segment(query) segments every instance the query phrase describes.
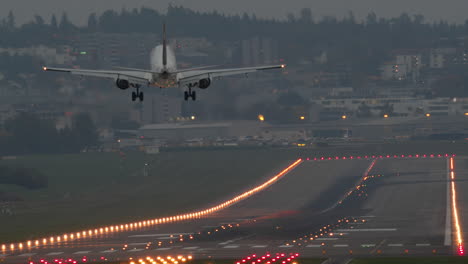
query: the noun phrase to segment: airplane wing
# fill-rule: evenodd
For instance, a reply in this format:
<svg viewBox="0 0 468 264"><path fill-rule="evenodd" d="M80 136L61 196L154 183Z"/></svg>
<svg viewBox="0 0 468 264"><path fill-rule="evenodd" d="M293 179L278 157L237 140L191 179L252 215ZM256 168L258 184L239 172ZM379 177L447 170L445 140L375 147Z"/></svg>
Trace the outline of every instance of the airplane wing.
<svg viewBox="0 0 468 264"><path fill-rule="evenodd" d="M179 84L184 85L198 82L199 80L208 78L210 79L227 76L245 74L260 71L274 69L280 69L285 68L285 64L281 65L277 65L265 66L253 67L235 68L225 69L203 70L199 70L187 71L179 73L178 76Z"/></svg>
<svg viewBox="0 0 468 264"><path fill-rule="evenodd" d="M100 70L73 69L63 68L59 68L43 67L43 71L66 72L75 75L86 76L99 77L112 79L116 80L121 79L127 80L132 83L145 85L149 83L152 74L146 71L128 70L124 71Z"/></svg>

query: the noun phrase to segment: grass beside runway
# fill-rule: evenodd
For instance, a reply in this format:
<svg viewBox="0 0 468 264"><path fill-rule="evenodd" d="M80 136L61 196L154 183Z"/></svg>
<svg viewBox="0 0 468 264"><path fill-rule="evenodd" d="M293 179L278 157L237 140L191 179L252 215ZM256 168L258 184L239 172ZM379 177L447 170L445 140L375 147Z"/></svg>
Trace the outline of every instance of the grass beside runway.
<svg viewBox="0 0 468 264"><path fill-rule="evenodd" d="M17 166L38 169L49 177L49 188L38 190L27 190L13 185L0 185L0 189L17 195L23 198L24 202L14 203L12 216L0 215L0 242L20 241L96 227L164 216L203 208L225 199L277 173L287 165L292 157L297 157L297 154L287 151L258 149L252 150L168 152L157 155L147 155L140 153L127 153L124 158L116 153L85 153L73 155L51 155L19 157L15 160L1 160L0 165Z"/></svg>
<svg viewBox="0 0 468 264"><path fill-rule="evenodd" d="M435 256L433 257L413 257L401 258L397 257L385 258L367 258L357 259L353 260L350 264L464 264L468 263L468 257L446 256L448 257L442 256Z"/></svg>

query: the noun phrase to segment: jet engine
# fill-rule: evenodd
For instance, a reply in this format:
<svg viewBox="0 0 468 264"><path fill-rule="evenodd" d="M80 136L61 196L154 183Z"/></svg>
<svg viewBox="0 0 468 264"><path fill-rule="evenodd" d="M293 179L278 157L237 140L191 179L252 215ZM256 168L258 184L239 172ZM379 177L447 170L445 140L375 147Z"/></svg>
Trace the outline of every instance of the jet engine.
<svg viewBox="0 0 468 264"><path fill-rule="evenodd" d="M205 89L209 87L211 83L211 79L209 78L204 78L206 79L201 79L199 82L198 87L202 89Z"/></svg>
<svg viewBox="0 0 468 264"><path fill-rule="evenodd" d="M123 90L128 89L130 86L130 84L128 80L121 79L117 79L116 83L117 87Z"/></svg>

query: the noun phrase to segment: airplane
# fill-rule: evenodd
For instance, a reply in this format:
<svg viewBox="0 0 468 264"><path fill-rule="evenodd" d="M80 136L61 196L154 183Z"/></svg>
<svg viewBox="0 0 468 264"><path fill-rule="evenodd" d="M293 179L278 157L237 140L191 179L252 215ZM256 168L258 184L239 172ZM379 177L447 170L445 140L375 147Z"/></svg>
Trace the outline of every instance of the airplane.
<svg viewBox="0 0 468 264"><path fill-rule="evenodd" d="M138 69L132 68L124 68L120 67L119 70L97 70L56 68L44 66L42 70L56 72L66 72L74 75L98 77L113 79L118 88L125 90L131 87L137 89L132 94L132 101L136 101L137 97L140 101L144 101L144 93L139 89L143 86L153 86L163 88L182 87L186 86L187 88L183 95L186 102L190 97L194 102L196 99L196 93L193 88L207 89L211 84L213 79L233 75L247 74L253 72L274 69L280 69L285 67L285 64L277 65L252 67L217 69L206 69L207 67L203 67L178 70L177 68L175 55L171 48L167 45L166 30L166 26L164 23L163 28L163 36L162 45L155 46L150 55L150 60L151 70Z"/></svg>

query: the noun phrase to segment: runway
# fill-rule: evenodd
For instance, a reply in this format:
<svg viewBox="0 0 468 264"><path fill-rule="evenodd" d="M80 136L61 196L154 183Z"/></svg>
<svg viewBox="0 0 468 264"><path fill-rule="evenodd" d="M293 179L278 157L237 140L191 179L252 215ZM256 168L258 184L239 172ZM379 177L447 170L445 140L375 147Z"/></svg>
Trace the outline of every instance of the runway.
<svg viewBox="0 0 468 264"><path fill-rule="evenodd" d="M450 199L448 158L437 157L408 157L388 158L370 157L324 160L306 159L280 179L260 192L204 218L160 225L86 239L58 243L52 246L4 252L1 256L4 263L40 262L41 259L48 260L72 258L80 262L85 255L87 260L123 260L131 257L181 254L192 255L196 258L238 258L248 254L270 252L298 252L305 257L392 255L440 255L454 254L454 233ZM456 157L457 189L462 190L468 175L468 159ZM459 205L462 209L468 200L468 195L460 191ZM468 218L468 210L461 209L459 214L462 220ZM462 225L462 230L468 230L468 225Z"/></svg>

